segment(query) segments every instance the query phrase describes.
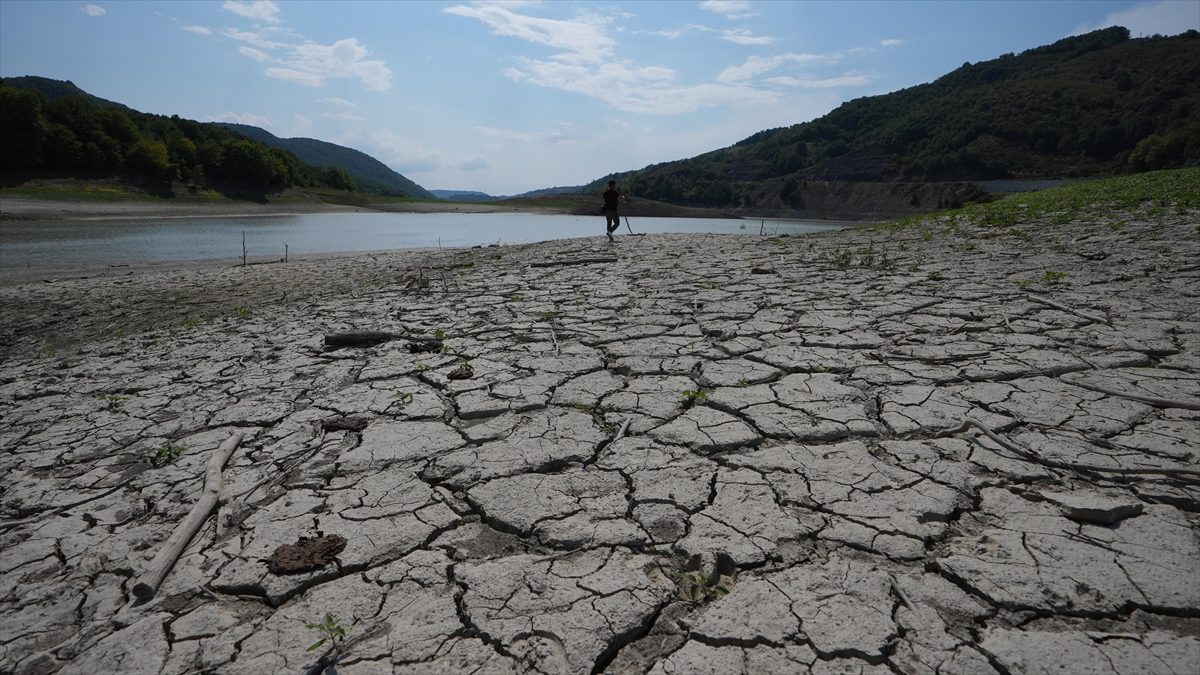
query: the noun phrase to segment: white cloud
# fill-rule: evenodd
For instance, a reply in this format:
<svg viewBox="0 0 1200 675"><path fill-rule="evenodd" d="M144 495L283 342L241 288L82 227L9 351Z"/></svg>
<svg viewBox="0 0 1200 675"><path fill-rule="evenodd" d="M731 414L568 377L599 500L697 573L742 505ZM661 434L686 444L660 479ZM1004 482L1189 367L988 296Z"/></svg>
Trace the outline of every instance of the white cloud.
<svg viewBox="0 0 1200 675"><path fill-rule="evenodd" d="M427 148L416 142L390 132L383 131L371 134L368 140L375 152L367 153L380 158L395 170L403 174L429 172L445 167L451 166L457 162L447 160L440 152Z"/></svg>
<svg viewBox="0 0 1200 675"><path fill-rule="evenodd" d="M786 53L770 57L751 56L741 66L731 66L722 71L717 77L718 81L728 83L743 82L786 65L791 64L810 65L823 65L838 62L838 57L834 56L805 53Z"/></svg>
<svg viewBox="0 0 1200 675"><path fill-rule="evenodd" d="M661 66L640 66L613 58L616 42L602 30L609 23L606 18L581 13L572 21L553 20L521 15L495 5L451 6L445 12L479 20L490 26L494 34L521 38L527 41L564 50L546 59L515 57L516 65L505 70L505 74L512 79L545 87L594 97L620 110L648 114L677 114L726 105L749 105L775 100L777 95L773 91L755 89L741 84L706 83L687 85L677 83L675 70Z"/></svg>
<svg viewBox="0 0 1200 675"><path fill-rule="evenodd" d="M280 11L277 5L270 0L252 0L248 1L226 0L222 5L222 9L247 18L268 23L277 23L281 21L279 15Z"/></svg>
<svg viewBox="0 0 1200 675"><path fill-rule="evenodd" d="M489 26L496 35L514 37L566 51L555 56L557 60L596 63L609 59L617 42L603 31L609 20L597 15L581 13L573 20L569 21L541 18L517 14L497 5L456 6L443 9L448 13L480 20Z"/></svg>
<svg viewBox="0 0 1200 675"><path fill-rule="evenodd" d="M756 15L748 11L750 8L750 2L743 0L705 0L699 3L699 8L703 10L719 14L731 19L742 18L752 16Z"/></svg>
<svg viewBox="0 0 1200 675"><path fill-rule="evenodd" d="M239 52L248 57L257 61L262 62L268 60L270 57L265 53L257 49L245 46L239 47Z"/></svg>
<svg viewBox="0 0 1200 675"><path fill-rule="evenodd" d="M764 82L783 86L808 89L824 89L865 86L877 80L879 75L857 71L850 71L840 76L817 79L798 78L789 76L782 76L767 78Z"/></svg>
<svg viewBox="0 0 1200 675"><path fill-rule="evenodd" d="M557 143L576 139L578 135L576 126L565 122L559 129L546 132L527 132L514 130L500 129L484 126L475 127L476 131L485 137L507 140L512 140L524 143Z"/></svg>
<svg viewBox="0 0 1200 675"><path fill-rule="evenodd" d="M1076 35L1112 26L1123 26L1129 29L1133 37L1156 35L1175 35L1191 29L1200 29L1200 15L1195 0L1160 0L1156 2L1145 2L1110 14L1097 24L1081 26L1070 34Z"/></svg>
<svg viewBox="0 0 1200 675"><path fill-rule="evenodd" d="M292 48L292 53L284 62L289 68L314 75L323 82L329 78L357 78L371 91L387 91L390 87L391 72L382 61L367 59L368 51L356 38L346 38L330 45L326 45L310 42Z"/></svg>
<svg viewBox="0 0 1200 675"><path fill-rule="evenodd" d="M312 73L281 67L268 67L264 73L269 77L289 81L306 86L318 88L325 86L325 81L319 76Z"/></svg>
<svg viewBox="0 0 1200 675"><path fill-rule="evenodd" d="M357 122L363 122L368 121L366 117L347 112L341 112L331 113L327 112L322 114L322 117L330 119Z"/></svg>
<svg viewBox="0 0 1200 675"><path fill-rule="evenodd" d="M106 11L103 7L93 4L85 4L81 9L82 12L90 16L96 17L105 15Z"/></svg>
<svg viewBox="0 0 1200 675"><path fill-rule="evenodd" d="M714 107L751 105L773 101L777 96L772 92L760 90L738 84L715 84L681 85L674 81L675 71L660 66L632 67L624 64L612 63L598 67L554 61L541 61L530 59L520 59L520 67L509 69L507 74L514 79L552 88L595 97L623 111L648 114L681 114Z"/></svg>
<svg viewBox="0 0 1200 675"><path fill-rule="evenodd" d="M755 36L747 29L736 29L722 32L721 39L737 44L746 45L768 45L775 42L775 38L764 36Z"/></svg>
<svg viewBox="0 0 1200 675"><path fill-rule="evenodd" d="M493 164L486 157L480 156L473 156L459 161L454 167L462 171L478 171L493 168Z"/></svg>
<svg viewBox="0 0 1200 675"><path fill-rule="evenodd" d="M206 35L210 35L212 34L211 30L203 26L197 25L190 25L183 28L186 31L192 32L197 34Z"/></svg>
<svg viewBox="0 0 1200 675"><path fill-rule="evenodd" d="M310 133L313 127L313 123L311 119L299 113L293 113L291 133L294 137Z"/></svg>
<svg viewBox="0 0 1200 675"><path fill-rule="evenodd" d="M899 46L905 44L906 41L902 39L884 39L880 41L880 45L884 47Z"/></svg>
<svg viewBox="0 0 1200 675"><path fill-rule="evenodd" d="M271 122L266 117L250 113L235 113L231 111L208 117L208 121L229 122L268 128L272 126Z"/></svg>
<svg viewBox="0 0 1200 675"><path fill-rule="evenodd" d="M300 44L289 44L269 39L256 32L247 32L225 27L222 34L232 39L250 44L258 49L251 50L267 58L259 58L241 48L242 53L262 61L269 60L277 65L266 69L267 76L294 82L307 86L324 87L329 79L359 79L367 89L374 91L387 91L391 84L391 70L380 60L368 58L369 52L355 37L348 38L326 45L307 40Z"/></svg>
<svg viewBox="0 0 1200 675"><path fill-rule="evenodd" d="M357 108L358 105L345 99L334 97L327 97L325 98L317 99L317 103L324 103L344 108Z"/></svg>
<svg viewBox="0 0 1200 675"><path fill-rule="evenodd" d="M276 41L271 40L255 32L240 31L234 28L227 27L222 30L223 35L232 39L250 44L263 49L272 50L286 48L290 45Z"/></svg>

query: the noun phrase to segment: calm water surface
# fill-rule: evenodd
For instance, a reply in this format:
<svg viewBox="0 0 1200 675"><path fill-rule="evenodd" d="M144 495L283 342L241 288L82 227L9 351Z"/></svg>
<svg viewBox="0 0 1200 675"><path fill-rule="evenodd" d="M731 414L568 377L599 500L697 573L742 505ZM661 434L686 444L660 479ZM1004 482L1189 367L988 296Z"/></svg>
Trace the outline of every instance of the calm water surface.
<svg viewBox="0 0 1200 675"><path fill-rule="evenodd" d="M0 268L114 265L241 258L243 230L250 259L282 258L286 244L289 254L310 254L523 243L569 238L603 236L604 224L602 217L531 214L475 214L349 213L251 217L189 218L77 221L69 222L37 221L0 223ZM628 219L635 233L759 233L760 220L748 220L638 217ZM805 233L850 226L844 223L766 220L765 231L772 234ZM627 234L629 230L623 223L620 233Z"/></svg>

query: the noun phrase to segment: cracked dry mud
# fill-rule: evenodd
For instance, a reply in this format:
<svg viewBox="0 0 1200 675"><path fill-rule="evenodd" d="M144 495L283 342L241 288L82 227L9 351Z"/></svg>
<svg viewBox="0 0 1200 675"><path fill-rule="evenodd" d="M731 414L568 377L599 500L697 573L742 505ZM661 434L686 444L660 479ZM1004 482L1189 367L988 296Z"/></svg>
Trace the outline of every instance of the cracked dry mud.
<svg viewBox="0 0 1200 675"><path fill-rule="evenodd" d="M1197 213L1142 211L1069 224L1025 223L1018 231L945 221L927 231L864 229L795 237L668 235L419 252L59 281L3 288L5 360L0 373L0 526L0 673L311 673L335 662L338 673L439 672L1194 673L1200 658L1200 276ZM235 430L247 436L224 472L223 502L149 602L131 606L131 586L200 492L208 455ZM263 561L282 545L336 534L345 548L294 574L274 575ZM364 348L321 349L324 334L355 330L441 338L442 350L411 349L403 337ZM307 652L326 613L350 630L343 644ZM614 254L618 262L534 268L530 263ZM153 461L168 442L184 451L174 462ZM955 431L968 416L994 433L1001 444L972 427ZM696 578L722 582L694 595Z"/></svg>

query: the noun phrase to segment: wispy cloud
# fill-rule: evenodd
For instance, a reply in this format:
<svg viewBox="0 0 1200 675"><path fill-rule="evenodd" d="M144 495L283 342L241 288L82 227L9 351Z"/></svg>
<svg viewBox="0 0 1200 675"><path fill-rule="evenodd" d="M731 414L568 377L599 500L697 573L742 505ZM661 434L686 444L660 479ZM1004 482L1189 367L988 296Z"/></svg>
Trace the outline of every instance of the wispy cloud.
<svg viewBox="0 0 1200 675"><path fill-rule="evenodd" d="M239 46L239 52L248 57L254 60L261 62L268 60L270 57L262 51L248 46Z"/></svg>
<svg viewBox="0 0 1200 675"><path fill-rule="evenodd" d="M726 105L748 105L775 100L777 94L767 90L759 90L736 83L681 84L674 69L656 65L641 66L615 57L616 41L603 30L608 23L608 18L585 13L577 15L573 20L553 20L518 14L504 7L490 5L452 6L443 10L449 13L479 20L488 25L494 34L513 37L562 50L548 58L514 57L514 65L504 71L513 80L598 98L617 109L629 112L652 114L677 114Z"/></svg>
<svg viewBox="0 0 1200 675"><path fill-rule="evenodd" d="M440 168L451 167L464 159L449 160L440 152L428 148L417 142L391 132L383 131L371 134L367 140L374 151L369 154L377 156L395 170L403 174L432 172Z"/></svg>
<svg viewBox="0 0 1200 675"><path fill-rule="evenodd" d="M317 99L317 103L323 103L344 108L358 108L357 104L342 98L334 97L327 97L325 98Z"/></svg>
<svg viewBox="0 0 1200 675"><path fill-rule="evenodd" d="M284 67L268 67L264 73L269 77L292 82L306 86L320 88L325 86L325 81L319 76L313 73L293 69Z"/></svg>
<svg viewBox="0 0 1200 675"><path fill-rule="evenodd" d="M721 39L737 44L746 45L769 45L775 42L775 38L767 36L754 36L750 30L746 29L736 29L730 30L722 31Z"/></svg>
<svg viewBox="0 0 1200 675"><path fill-rule="evenodd" d="M700 9L722 15L728 18L733 19L755 16L755 14L749 11L751 7L750 1L742 0L705 0L699 3Z"/></svg>
<svg viewBox="0 0 1200 675"><path fill-rule="evenodd" d="M252 0L248 1L226 0L222 5L223 9L243 17L267 23L277 23L281 21L279 7L270 0Z"/></svg>
<svg viewBox="0 0 1200 675"><path fill-rule="evenodd" d="M269 119L263 116L250 113L237 113L228 111L220 114L208 117L208 121L227 122L263 127L271 127L272 125Z"/></svg>
<svg viewBox="0 0 1200 675"><path fill-rule="evenodd" d="M454 167L462 171L477 171L489 169L493 167L492 161L483 156L478 155L466 158L457 162Z"/></svg>
<svg viewBox="0 0 1200 675"><path fill-rule="evenodd" d="M1195 0L1160 0L1156 2L1144 2L1110 14L1098 23L1081 26L1070 34L1076 35L1111 26L1123 26L1129 29L1134 37L1157 34L1168 35L1175 35L1191 29L1200 29L1200 15Z"/></svg>
<svg viewBox="0 0 1200 675"><path fill-rule="evenodd" d="M222 33L227 37L253 46L254 50L243 46L238 49L241 53L257 60L274 64L264 72L267 76L313 87L325 87L329 79L359 79L367 89L374 91L386 91L390 88L392 72L383 61L370 58L368 49L355 38L348 38L326 45L307 40L300 44L290 44L269 38L258 32L243 31L227 27Z"/></svg>
<svg viewBox="0 0 1200 675"><path fill-rule="evenodd" d="M786 53L770 57L750 56L741 66L731 66L722 71L717 77L718 81L729 83L747 81L786 65L825 65L836 63L839 59L835 56L806 53Z"/></svg>
<svg viewBox="0 0 1200 675"><path fill-rule="evenodd" d="M367 117L347 112L327 112L320 115L325 118L344 121L359 122L363 122L367 121Z"/></svg>
<svg viewBox="0 0 1200 675"><path fill-rule="evenodd" d="M878 74L855 71L850 71L840 76L825 78L800 78L789 76L778 76L765 79L764 82L788 87L810 89L824 89L865 86L870 84L879 79Z"/></svg>
<svg viewBox="0 0 1200 675"><path fill-rule="evenodd" d="M902 39L884 39L880 41L880 45L884 47L899 46L905 44L906 41Z"/></svg>
<svg viewBox="0 0 1200 675"><path fill-rule="evenodd" d="M604 30L610 20L598 15L582 13L573 20L548 19L514 13L504 6L490 4L472 6L458 5L445 8L444 12L479 20L488 25L496 35L514 37L564 51L554 57L558 60L597 63L609 58L616 43Z"/></svg>
<svg viewBox="0 0 1200 675"><path fill-rule="evenodd" d="M544 132L530 132L495 128L484 126L475 127L476 131L485 137L516 141L524 143L558 143L571 140L575 140L578 136L578 129L573 125L564 123L557 129Z"/></svg>
<svg viewBox="0 0 1200 675"><path fill-rule="evenodd" d="M85 4L81 9L82 12L90 16L96 17L105 15L106 11L103 7L93 4Z"/></svg>
<svg viewBox="0 0 1200 675"><path fill-rule="evenodd" d="M183 28L186 31L192 32L197 34L206 35L211 35L212 31L204 26L196 25L190 25Z"/></svg>

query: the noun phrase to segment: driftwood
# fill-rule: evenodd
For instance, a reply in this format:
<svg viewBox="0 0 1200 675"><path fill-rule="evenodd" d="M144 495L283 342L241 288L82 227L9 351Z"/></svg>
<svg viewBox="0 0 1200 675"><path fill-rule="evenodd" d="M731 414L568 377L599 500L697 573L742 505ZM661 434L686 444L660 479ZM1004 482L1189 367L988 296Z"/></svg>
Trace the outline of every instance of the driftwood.
<svg viewBox="0 0 1200 675"><path fill-rule="evenodd" d="M1121 391L1095 384L1078 381L1072 378L1059 378L1064 382L1078 387L1121 398L1139 401L1160 408L1176 408L1192 410L1200 410L1200 402L1156 397Z"/></svg>
<svg viewBox="0 0 1200 675"><path fill-rule="evenodd" d="M1036 295L1028 294L1028 298L1032 301L1041 304L1096 322L1112 325L1111 320L1074 309L1064 304Z"/></svg>
<svg viewBox="0 0 1200 675"><path fill-rule="evenodd" d="M241 442L244 434L236 433L218 447L210 459L206 468L203 492L183 521L178 524L151 564L149 571L142 575L132 589L134 595L140 600L147 600L153 596L179 557L218 504L222 480L222 473L224 466Z"/></svg>
<svg viewBox="0 0 1200 675"><path fill-rule="evenodd" d="M370 346L393 340L405 340L417 343L427 343L440 342L437 338L417 336L402 333L379 331L355 331L351 332L327 334L324 337L324 345L328 347Z"/></svg>
<svg viewBox="0 0 1200 675"><path fill-rule="evenodd" d="M1042 457L1034 452L1005 439L996 434L976 419L967 417L959 427L938 433L934 438L938 438L956 435L974 427L998 445L1030 461L1052 468L1098 473L1142 475L1160 475L1169 476L1186 483L1200 484L1200 470L1162 468L1158 469L1148 468L1143 469L1100 466L1059 461Z"/></svg>
<svg viewBox="0 0 1200 675"><path fill-rule="evenodd" d="M530 266L536 268L600 263L613 263L619 260L615 257L594 257L592 258L583 258L560 260L555 260L531 263Z"/></svg>

